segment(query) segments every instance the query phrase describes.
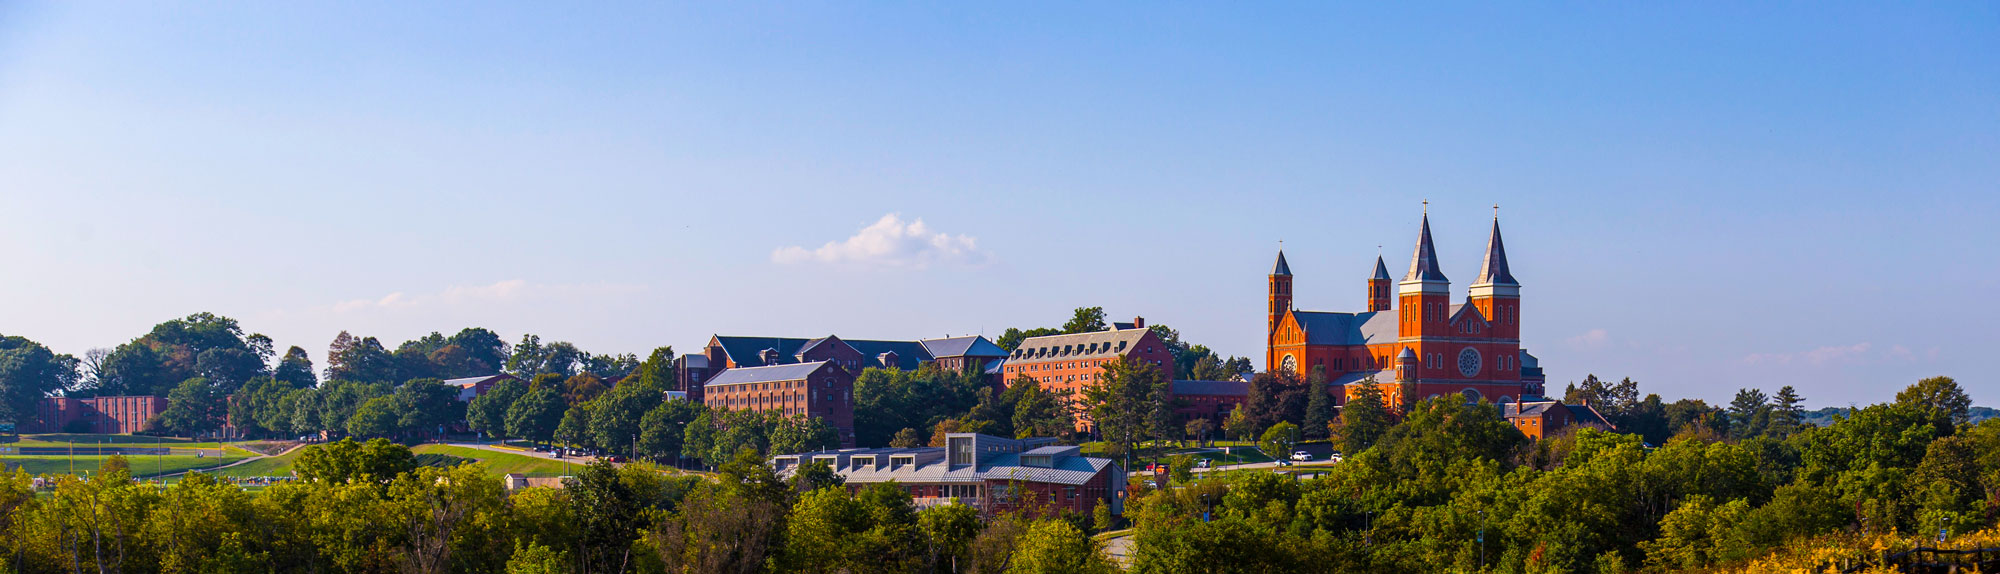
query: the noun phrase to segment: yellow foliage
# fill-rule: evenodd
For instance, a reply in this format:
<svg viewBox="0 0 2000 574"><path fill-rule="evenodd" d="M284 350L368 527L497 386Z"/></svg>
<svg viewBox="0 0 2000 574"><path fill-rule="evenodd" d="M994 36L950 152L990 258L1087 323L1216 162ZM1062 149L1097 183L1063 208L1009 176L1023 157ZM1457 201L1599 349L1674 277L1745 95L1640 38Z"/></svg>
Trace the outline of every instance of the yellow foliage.
<svg viewBox="0 0 2000 574"><path fill-rule="evenodd" d="M1731 574L1810 574L1837 573L1845 565L1865 565L1889 555L1920 547L1953 549L2000 548L2000 529L1987 529L1954 537L1941 545L1933 538L1882 534L1863 536L1847 534L1837 534L1793 541L1765 556L1734 567L1715 570ZM1861 571L1867 573L1889 573L1894 569L1870 567Z"/></svg>

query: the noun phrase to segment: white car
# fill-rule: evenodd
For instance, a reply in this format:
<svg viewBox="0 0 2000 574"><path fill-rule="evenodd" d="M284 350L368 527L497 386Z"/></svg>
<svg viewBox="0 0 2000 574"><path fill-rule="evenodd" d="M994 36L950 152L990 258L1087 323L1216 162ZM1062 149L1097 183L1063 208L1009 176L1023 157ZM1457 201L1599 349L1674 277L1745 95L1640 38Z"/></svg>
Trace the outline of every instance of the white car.
<svg viewBox="0 0 2000 574"><path fill-rule="evenodd" d="M1313 460L1313 456L1306 451L1300 450L1292 453L1290 457L1291 461L1309 461Z"/></svg>

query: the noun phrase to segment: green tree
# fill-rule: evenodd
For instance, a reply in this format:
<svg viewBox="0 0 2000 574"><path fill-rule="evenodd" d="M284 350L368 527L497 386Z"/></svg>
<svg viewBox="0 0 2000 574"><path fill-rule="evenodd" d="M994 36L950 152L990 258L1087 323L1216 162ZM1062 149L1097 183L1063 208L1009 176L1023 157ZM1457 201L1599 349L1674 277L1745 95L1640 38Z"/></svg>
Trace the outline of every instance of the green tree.
<svg viewBox="0 0 2000 574"><path fill-rule="evenodd" d="M1341 439L1343 452L1350 455L1363 451L1374 445L1390 428L1392 421L1381 391L1374 378L1370 376L1362 380L1354 395L1341 411Z"/></svg>
<svg viewBox="0 0 2000 574"><path fill-rule="evenodd" d="M771 454L791 454L840 448L840 435L821 418L804 415L790 415L778 419L775 426L769 432Z"/></svg>
<svg viewBox="0 0 2000 574"><path fill-rule="evenodd" d="M1300 425L1304 439L1327 439L1329 426L1336 416L1333 393L1329 388L1323 366L1315 366L1313 373L1307 383L1307 399L1302 421Z"/></svg>
<svg viewBox="0 0 2000 574"><path fill-rule="evenodd" d="M1030 338L1061 334L1062 331L1051 328L1036 328L1024 330L1010 327L1004 331L994 342L998 346L1010 352L1016 350L1023 341Z"/></svg>
<svg viewBox="0 0 2000 574"><path fill-rule="evenodd" d="M330 345L327 357L326 379L333 379L374 383L396 381L398 368L394 357L375 337L356 338L343 330Z"/></svg>
<svg viewBox="0 0 2000 574"><path fill-rule="evenodd" d="M301 480L309 482L324 482L336 484L352 482L385 484L399 475L412 471L417 467L414 455L407 447L380 438L361 443L346 439L301 451L295 466L295 472Z"/></svg>
<svg viewBox="0 0 2000 574"><path fill-rule="evenodd" d="M566 410L555 431L555 438L566 444L595 448L595 434L590 431L591 420L594 413L595 404L590 402L576 403Z"/></svg>
<svg viewBox="0 0 2000 574"><path fill-rule="evenodd" d="M1084 333L1102 331L1107 328L1104 310L1100 307L1083 307L1075 310L1071 319L1062 326L1062 332L1066 334Z"/></svg>
<svg viewBox="0 0 2000 574"><path fill-rule="evenodd" d="M516 541L516 546L507 561L505 571L514 574L568 574L573 571L570 567L571 560L567 552L560 551L547 546L528 541Z"/></svg>
<svg viewBox="0 0 2000 574"><path fill-rule="evenodd" d="M980 534L982 527L978 510L967 504L944 504L929 507L917 513L917 525L926 543L926 572L961 572L960 564L970 565L971 542Z"/></svg>
<svg viewBox="0 0 2000 574"><path fill-rule="evenodd" d="M506 427L508 435L540 443L551 442L565 415L565 409L560 395L554 388L540 388L527 392L507 410Z"/></svg>
<svg viewBox="0 0 2000 574"><path fill-rule="evenodd" d="M509 436L506 425L508 411L517 401L527 393L527 384L511 377L502 379L468 402L466 419L469 427L473 430L483 432L489 437L502 438Z"/></svg>
<svg viewBox="0 0 2000 574"><path fill-rule="evenodd" d="M1300 433L1299 428L1288 422L1281 422L1266 430L1259 439L1259 447L1275 459L1283 459L1290 455L1292 446L1298 442Z"/></svg>
<svg viewBox="0 0 2000 574"><path fill-rule="evenodd" d="M1093 540L1067 521L1055 520L1041 520L1030 526L1019 542L1012 564L1006 571L1010 574L1107 574L1115 571Z"/></svg>
<svg viewBox="0 0 2000 574"><path fill-rule="evenodd" d="M700 417L707 409L701 404L688 401L665 401L645 414L640 423L638 450L640 454L660 461L672 461L680 456L687 427Z"/></svg>
<svg viewBox="0 0 2000 574"><path fill-rule="evenodd" d="M355 410L353 415L348 418L345 424L346 433L362 437L385 437L397 434L402 428L400 424L403 414L400 410L398 401L392 396L379 396L368 400Z"/></svg>
<svg viewBox="0 0 2000 574"><path fill-rule="evenodd" d="M1941 435L1951 433L1954 426L1968 423L1971 399L1951 377L1938 376L1924 379L1896 394L1896 402L1924 410L1935 422Z"/></svg>
<svg viewBox="0 0 2000 574"><path fill-rule="evenodd" d="M1778 392L1771 398L1770 433L1780 439L1788 437L1797 431L1803 422L1803 399L1792 386L1787 385L1780 388Z"/></svg>
<svg viewBox="0 0 2000 574"><path fill-rule="evenodd" d="M1768 396L1758 389L1740 389L1731 403L1729 410L1731 436L1738 438L1745 438L1764 435L1770 423L1771 409Z"/></svg>
<svg viewBox="0 0 2000 574"><path fill-rule="evenodd" d="M435 378L413 379L400 386L393 395L398 413L397 426L402 432L421 434L440 432L443 425L465 419L465 404L457 401L458 389L444 384Z"/></svg>
<svg viewBox="0 0 2000 574"><path fill-rule="evenodd" d="M1171 409L1171 404L1163 404L1161 390L1169 384L1155 366L1119 357L1105 364L1098 377L1083 390L1083 402L1094 426L1109 448L1110 454L1123 456L1129 469L1131 457L1139 443L1152 438L1157 412Z"/></svg>
<svg viewBox="0 0 2000 574"><path fill-rule="evenodd" d="M208 380L196 377L184 381L168 395L168 407L159 416L160 425L171 432L184 436L193 436L218 430L223 423L226 413L222 395Z"/></svg>
<svg viewBox="0 0 2000 574"><path fill-rule="evenodd" d="M25 424L34 416L40 403L51 393L69 388L78 381L78 363L73 357L55 354L39 343L17 336L0 336L0 419Z"/></svg>

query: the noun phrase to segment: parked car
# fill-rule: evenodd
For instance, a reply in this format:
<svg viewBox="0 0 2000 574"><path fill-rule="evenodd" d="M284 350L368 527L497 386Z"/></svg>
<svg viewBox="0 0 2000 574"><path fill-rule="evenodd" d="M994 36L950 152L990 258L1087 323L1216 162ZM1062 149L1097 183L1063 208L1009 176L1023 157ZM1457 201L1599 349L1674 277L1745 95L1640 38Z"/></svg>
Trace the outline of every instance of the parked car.
<svg viewBox="0 0 2000 574"><path fill-rule="evenodd" d="M1195 468L1210 468L1211 460L1209 459L1200 459L1195 462Z"/></svg>
<svg viewBox="0 0 2000 574"><path fill-rule="evenodd" d="M1300 450L1292 453L1290 457L1291 461L1309 461L1313 460L1313 456L1307 451Z"/></svg>

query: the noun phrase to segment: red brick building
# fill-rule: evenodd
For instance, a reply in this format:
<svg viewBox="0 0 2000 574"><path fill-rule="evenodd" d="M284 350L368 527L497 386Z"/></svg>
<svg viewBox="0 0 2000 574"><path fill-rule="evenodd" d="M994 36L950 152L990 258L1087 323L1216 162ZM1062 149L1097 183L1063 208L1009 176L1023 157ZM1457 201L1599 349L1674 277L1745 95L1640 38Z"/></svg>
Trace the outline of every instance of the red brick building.
<svg viewBox="0 0 2000 574"><path fill-rule="evenodd" d="M1548 434L1573 425L1582 425L1609 431L1616 430L1603 417L1587 404L1568 405L1555 401L1537 401L1506 404L1502 406L1502 415L1524 434L1533 439L1540 440Z"/></svg>
<svg viewBox="0 0 2000 574"><path fill-rule="evenodd" d="M1426 214L1409 271L1390 293L1392 280L1380 256L1372 276L1366 281L1367 311L1353 313L1304 311L1293 309L1293 276L1282 251L1268 280L1267 350L1266 369L1303 373L1324 366L1341 403L1354 392L1364 378L1375 377L1391 406L1410 400L1457 394L1469 399L1514 402L1543 395L1543 376L1533 357L1520 348L1521 301L1519 284L1511 274L1496 216L1480 273L1464 302L1452 304L1449 281L1440 268Z"/></svg>
<svg viewBox="0 0 2000 574"><path fill-rule="evenodd" d="M1034 510L1049 514L1070 513L1088 515L1100 500L1105 501L1115 515L1123 512L1121 493L1125 489L1124 474L1113 460L1081 456L1078 446L1056 446L1052 438L1009 439L974 433L948 433L945 447L850 449L836 451L774 456L771 464L785 478L805 463L824 462L845 480L847 487L854 491L873 483L892 483L910 493L917 507L956 503L970 505L987 515L1016 510Z"/></svg>
<svg viewBox="0 0 2000 574"><path fill-rule="evenodd" d="M110 434L140 432L169 405L166 398L152 396L105 396L88 398L50 397L38 405L34 424L19 431L29 433L50 433L76 430L81 432Z"/></svg>
<svg viewBox="0 0 2000 574"><path fill-rule="evenodd" d="M1171 354L1152 331L1145 327L1141 317L1130 324L1118 324L1104 331L1036 337L1023 340L1000 367L1007 386L1024 376L1037 380L1045 390L1078 393L1095 382L1103 373L1104 365L1120 358L1152 366L1161 370L1163 379L1172 382L1174 364ZM1088 430L1088 419L1081 413L1077 413L1077 429Z"/></svg>
<svg viewBox="0 0 2000 574"><path fill-rule="evenodd" d="M844 447L854 447L853 373L831 361L727 369L713 377L704 385L703 400L710 408L724 410L776 411L785 415L804 415L823 419L839 433Z"/></svg>
<svg viewBox="0 0 2000 574"><path fill-rule="evenodd" d="M1200 418L1209 419L1213 424L1213 429L1219 433L1223 423L1234 409L1240 407L1247 398L1249 383L1242 381L1211 381L1177 380L1173 382L1172 393L1178 404L1176 412L1189 420Z"/></svg>

